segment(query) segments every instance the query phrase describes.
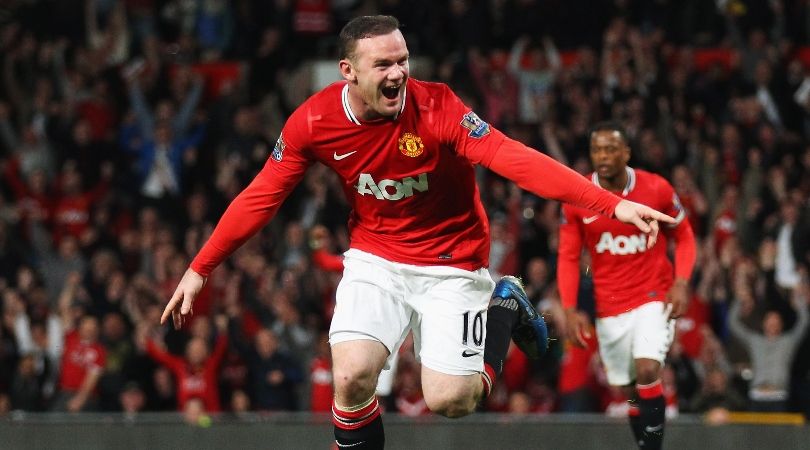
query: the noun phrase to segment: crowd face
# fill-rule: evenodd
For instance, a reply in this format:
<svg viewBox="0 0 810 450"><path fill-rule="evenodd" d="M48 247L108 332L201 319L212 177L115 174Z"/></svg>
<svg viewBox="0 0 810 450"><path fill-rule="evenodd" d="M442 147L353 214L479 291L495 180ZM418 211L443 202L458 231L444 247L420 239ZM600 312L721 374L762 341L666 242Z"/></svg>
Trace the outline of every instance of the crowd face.
<svg viewBox="0 0 810 450"><path fill-rule="evenodd" d="M186 349L186 357L188 362L193 366L199 366L203 364L208 357L208 350L205 342L200 338L193 338L188 342Z"/></svg>
<svg viewBox="0 0 810 450"><path fill-rule="evenodd" d="M354 53L351 57L340 61L341 72L344 78L349 81L349 93L354 113L363 120L372 120L380 118L396 116L401 110L405 93L405 85L409 75L409 54L405 40L399 29L387 34L357 40Z"/></svg>
<svg viewBox="0 0 810 450"><path fill-rule="evenodd" d="M777 337L781 334L783 326L781 317L778 312L772 311L766 314L763 320L763 331L765 336L769 338Z"/></svg>
<svg viewBox="0 0 810 450"><path fill-rule="evenodd" d="M99 328L98 321L95 317L91 316L86 316L81 319L78 331L79 335L81 339L86 342L95 342L98 338L99 332Z"/></svg>
<svg viewBox="0 0 810 450"><path fill-rule="evenodd" d="M264 329L256 333L255 342L256 350L260 357L265 358L271 357L276 351L278 347L277 337L269 330Z"/></svg>

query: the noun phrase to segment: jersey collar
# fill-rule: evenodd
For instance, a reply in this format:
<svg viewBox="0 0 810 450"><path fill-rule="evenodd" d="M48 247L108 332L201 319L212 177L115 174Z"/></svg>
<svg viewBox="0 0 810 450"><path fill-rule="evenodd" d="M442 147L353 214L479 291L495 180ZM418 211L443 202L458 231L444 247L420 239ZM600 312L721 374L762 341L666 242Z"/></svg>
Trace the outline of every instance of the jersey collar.
<svg viewBox="0 0 810 450"><path fill-rule="evenodd" d="M622 196L627 196L634 189L636 182L636 177L634 169L626 165L625 169L627 174L627 183L625 187L622 192ZM591 177L593 182L596 186L601 187L599 182L599 178L597 172L593 172Z"/></svg>
<svg viewBox="0 0 810 450"><path fill-rule="evenodd" d="M358 119L352 110L349 101L348 94L349 86L347 82L343 87L341 93L341 100L344 112L348 120L356 125L362 125L361 121ZM394 117L394 121L401 115L404 110L406 102L407 94L407 83L403 93L403 98L401 108L398 114Z"/></svg>

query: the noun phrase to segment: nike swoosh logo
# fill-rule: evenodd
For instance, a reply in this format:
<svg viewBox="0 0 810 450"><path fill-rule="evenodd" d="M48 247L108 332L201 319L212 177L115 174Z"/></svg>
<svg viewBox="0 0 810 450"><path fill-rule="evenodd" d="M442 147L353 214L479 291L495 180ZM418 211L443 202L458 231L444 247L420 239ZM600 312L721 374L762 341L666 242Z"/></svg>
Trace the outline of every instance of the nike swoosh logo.
<svg viewBox="0 0 810 450"><path fill-rule="evenodd" d="M600 216L598 215L593 215L595 216L587 217L582 219L582 222L587 225L597 220Z"/></svg>
<svg viewBox="0 0 810 450"><path fill-rule="evenodd" d="M335 160L341 160L357 152L356 150L340 155L338 155L335 151L333 155L334 159Z"/></svg>
<svg viewBox="0 0 810 450"><path fill-rule="evenodd" d="M645 432L650 433L654 433L662 431L663 427L663 424L660 424L654 427L652 426L646 426L645 428Z"/></svg>
<svg viewBox="0 0 810 450"><path fill-rule="evenodd" d="M366 441L362 441L354 443L348 444L343 444L339 442L335 441L335 442L339 448L350 448L358 446L366 443Z"/></svg>
<svg viewBox="0 0 810 450"><path fill-rule="evenodd" d="M464 350L462 353L462 357L464 357L466 358L474 356L480 354L480 352L473 352L468 350Z"/></svg>

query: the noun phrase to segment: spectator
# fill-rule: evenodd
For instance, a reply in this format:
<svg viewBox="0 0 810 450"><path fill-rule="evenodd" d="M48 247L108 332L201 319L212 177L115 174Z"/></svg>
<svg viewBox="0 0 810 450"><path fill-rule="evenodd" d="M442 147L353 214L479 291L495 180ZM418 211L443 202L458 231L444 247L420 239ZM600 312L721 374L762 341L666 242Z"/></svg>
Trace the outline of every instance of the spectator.
<svg viewBox="0 0 810 450"><path fill-rule="evenodd" d="M178 409L194 417L203 412L219 412L221 408L219 400L218 387L218 370L228 344L227 334L219 334L213 350L209 355L208 345L202 338L196 337L188 341L185 350L185 357L181 357L170 354L153 339L148 339L146 343L146 350L149 356L170 370L175 378Z"/></svg>
<svg viewBox="0 0 810 450"><path fill-rule="evenodd" d="M518 99L518 119L521 124L534 125L544 119L549 112L551 95L557 75L561 67L560 57L550 37L543 37L542 48L537 46L529 47L530 39L526 36L522 36L513 44L508 63L508 68L511 74L517 79L519 88ZM526 56L527 62L525 67L523 64L524 53L528 49Z"/></svg>
<svg viewBox="0 0 810 450"><path fill-rule="evenodd" d="M119 397L120 407L124 414L125 418L132 420L136 418L138 414L144 410L146 406L146 398L144 393L137 382L129 382L122 389Z"/></svg>
<svg viewBox="0 0 810 450"><path fill-rule="evenodd" d="M755 332L742 323L741 311L747 311L745 315L749 315L753 305L749 304L743 305L743 300L736 301L732 306L729 317L729 326L733 334L745 344L751 358L753 377L749 391L749 398L751 402L751 409L757 411L772 411L781 412L786 411L789 386L789 372L795 353L808 324L806 285L794 291L792 298L793 307L797 316L797 321L789 331L783 331L783 317L776 311L768 311L762 320L762 334Z"/></svg>
<svg viewBox="0 0 810 450"><path fill-rule="evenodd" d="M296 361L289 355L280 351L278 339L270 329L261 329L256 333L253 346L247 346L238 340L233 340L249 367L251 383L251 397L254 401L254 408L261 411L296 411L299 406L297 389L303 380L303 374Z"/></svg>
<svg viewBox="0 0 810 450"><path fill-rule="evenodd" d="M717 414L711 411L721 409L728 411L741 411L746 409L746 400L735 391L729 384L728 375L721 369L716 367L710 369L706 375L705 379L700 392L692 400L689 409L694 412L699 413Z"/></svg>
<svg viewBox="0 0 810 450"><path fill-rule="evenodd" d="M54 400L53 410L74 412L85 411L93 411L99 408L97 384L102 375L106 361L106 351L98 340L99 332L98 320L92 316L82 316L75 331L68 323L64 343L64 348L60 370L59 392ZM69 305L59 305L64 309Z"/></svg>
<svg viewBox="0 0 810 450"><path fill-rule="evenodd" d="M316 356L312 360L310 367L310 403L309 410L313 412L330 412L333 395L331 364L331 354L326 333L322 333L317 343L318 347Z"/></svg>
<svg viewBox="0 0 810 450"><path fill-rule="evenodd" d="M17 370L11 388L11 404L13 409L27 411L41 411L43 404L42 393L43 395L42 382L37 375L35 367L35 358L31 355L26 355L21 357L17 364Z"/></svg>

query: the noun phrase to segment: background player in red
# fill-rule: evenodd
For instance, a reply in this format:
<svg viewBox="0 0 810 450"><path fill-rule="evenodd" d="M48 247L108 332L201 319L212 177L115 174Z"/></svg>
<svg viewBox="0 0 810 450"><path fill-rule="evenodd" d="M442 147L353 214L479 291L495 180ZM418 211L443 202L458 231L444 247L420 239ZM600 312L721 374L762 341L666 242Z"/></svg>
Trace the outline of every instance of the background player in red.
<svg viewBox="0 0 810 450"><path fill-rule="evenodd" d="M590 335L590 321L585 313L577 309L577 298L580 275L579 259L583 248L589 252L592 260L596 306L596 329L600 351L610 385L628 386L629 396L634 399L630 409L630 422L640 447L645 449L662 447L665 405L660 377L660 371L674 334L674 320L686 311L688 302L688 282L694 265L696 250L692 230L672 186L660 176L627 166L631 154L624 129L617 122L604 122L595 126L591 134L590 155L594 170L590 181L626 199L644 204L675 217L676 223L665 226L662 238L652 247L645 245L645 236L633 227L575 206L563 205L563 221L560 231L558 281L561 299L566 312L567 332L573 343L584 347ZM668 237L675 241L675 269L667 256ZM635 393L631 386L635 380Z"/></svg>
<svg viewBox="0 0 810 450"><path fill-rule="evenodd" d="M389 16L364 16L351 20L340 33L340 72L344 79L313 95L291 114L264 168L227 209L211 237L192 262L163 313L163 323L171 316L177 328L190 316L193 302L213 268L269 221L310 165L318 161L338 173L352 211L350 215L350 249L345 253L343 278L339 284L330 332L335 392L333 415L337 446L355 449L384 447L384 435L378 402L374 393L379 374L411 329L422 364L421 375L425 400L430 410L452 418L469 414L489 391L502 366L511 336L524 351L538 357L547 347L545 324L528 301L518 280L507 276L495 286L488 272L489 227L475 181L474 164L483 165L539 195L570 202L636 225L655 243L659 220L673 220L648 207L621 199L597 187L556 161L503 135L466 107L446 85L409 79L409 53L397 20Z"/></svg>

